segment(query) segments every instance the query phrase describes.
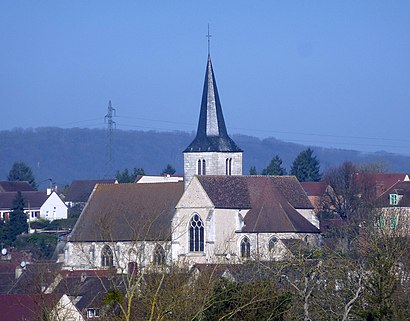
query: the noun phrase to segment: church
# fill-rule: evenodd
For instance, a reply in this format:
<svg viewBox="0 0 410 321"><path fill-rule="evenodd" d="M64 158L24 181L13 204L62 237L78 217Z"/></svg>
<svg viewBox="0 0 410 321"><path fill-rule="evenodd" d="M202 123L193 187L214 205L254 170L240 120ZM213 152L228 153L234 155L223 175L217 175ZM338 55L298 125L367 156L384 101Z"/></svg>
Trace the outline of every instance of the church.
<svg viewBox="0 0 410 321"><path fill-rule="evenodd" d="M292 255L295 249L307 249L318 246L320 238L319 223L314 213L312 204L295 176L242 176L242 151L229 136L226 128L211 59L208 55L198 126L196 136L184 151L184 181L159 182L124 184L97 184L67 241L64 256L64 267L72 269L115 268L120 274L135 268L146 268L173 264L190 266L200 263L240 263L249 260L282 260Z"/></svg>

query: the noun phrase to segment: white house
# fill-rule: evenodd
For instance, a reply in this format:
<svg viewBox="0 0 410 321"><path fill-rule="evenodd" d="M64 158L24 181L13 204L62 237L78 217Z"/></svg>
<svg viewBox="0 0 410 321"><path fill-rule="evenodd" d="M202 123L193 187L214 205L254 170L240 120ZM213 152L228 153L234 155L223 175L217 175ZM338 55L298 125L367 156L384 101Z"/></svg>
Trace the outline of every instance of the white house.
<svg viewBox="0 0 410 321"><path fill-rule="evenodd" d="M27 215L27 217L31 222L39 219L43 219L51 221L57 219L67 219L67 206L54 191L49 190L47 191L25 191L21 192L24 202L24 210ZM13 203L19 192L4 192L0 194L0 216L2 220L8 220L13 207Z"/></svg>

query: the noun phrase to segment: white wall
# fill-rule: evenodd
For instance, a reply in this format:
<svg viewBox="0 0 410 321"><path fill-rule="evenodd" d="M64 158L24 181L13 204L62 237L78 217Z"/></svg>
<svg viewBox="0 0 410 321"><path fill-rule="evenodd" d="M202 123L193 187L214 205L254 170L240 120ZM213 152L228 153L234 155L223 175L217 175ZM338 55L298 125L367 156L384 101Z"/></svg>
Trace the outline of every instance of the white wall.
<svg viewBox="0 0 410 321"><path fill-rule="evenodd" d="M40 218L43 219L49 220L51 221L57 219L67 219L67 207L65 204L55 192L52 192L47 199L40 209ZM30 218L32 220L31 215Z"/></svg>

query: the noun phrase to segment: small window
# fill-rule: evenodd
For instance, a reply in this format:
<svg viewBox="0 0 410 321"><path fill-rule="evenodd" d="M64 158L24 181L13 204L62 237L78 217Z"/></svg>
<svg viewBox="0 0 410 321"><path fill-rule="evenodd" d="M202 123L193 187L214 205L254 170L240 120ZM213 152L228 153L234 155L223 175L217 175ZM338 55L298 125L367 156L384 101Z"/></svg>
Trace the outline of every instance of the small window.
<svg viewBox="0 0 410 321"><path fill-rule="evenodd" d="M276 245L277 245L278 239L277 237L273 236L269 241L269 251L270 251L274 250Z"/></svg>
<svg viewBox="0 0 410 321"><path fill-rule="evenodd" d="M206 175L206 162L204 158L202 161L202 175Z"/></svg>
<svg viewBox="0 0 410 321"><path fill-rule="evenodd" d="M165 252L164 248L161 245L157 244L154 250L153 261L154 265L159 266L165 265L166 255L165 257Z"/></svg>
<svg viewBox="0 0 410 321"><path fill-rule="evenodd" d="M389 201L390 205L394 206L397 205L398 205L399 201L399 195L397 194L389 194Z"/></svg>
<svg viewBox="0 0 410 321"><path fill-rule="evenodd" d="M197 165L197 175L201 175L202 173L201 169L202 171L201 160L198 160Z"/></svg>
<svg viewBox="0 0 410 321"><path fill-rule="evenodd" d="M112 267L113 265L113 253L111 249L108 245L105 245L102 250L101 255L101 266L104 267Z"/></svg>
<svg viewBox="0 0 410 321"><path fill-rule="evenodd" d="M250 258L250 242L248 238L249 237L244 237L241 242L241 257L244 258Z"/></svg>
<svg viewBox="0 0 410 321"><path fill-rule="evenodd" d="M204 226L202 221L198 214L194 214L190 222L189 233L189 247L191 252L203 252L204 250Z"/></svg>
<svg viewBox="0 0 410 321"><path fill-rule="evenodd" d="M99 318L100 316L100 314L99 309L89 308L87 310L87 318Z"/></svg>

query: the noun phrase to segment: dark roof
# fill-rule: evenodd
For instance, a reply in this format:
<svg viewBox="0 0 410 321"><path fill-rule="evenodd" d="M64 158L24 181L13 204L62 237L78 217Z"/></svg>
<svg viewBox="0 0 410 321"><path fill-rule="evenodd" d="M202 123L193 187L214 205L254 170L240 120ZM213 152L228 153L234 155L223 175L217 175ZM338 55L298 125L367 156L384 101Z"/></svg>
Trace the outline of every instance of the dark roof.
<svg viewBox="0 0 410 321"><path fill-rule="evenodd" d="M244 220L245 225L242 231L247 232L270 233L276 232L317 233L320 231L300 214L295 208L302 209L313 209L312 205L297 179L293 176L198 176L199 181L216 208L249 209Z"/></svg>
<svg viewBox="0 0 410 321"><path fill-rule="evenodd" d="M51 310L58 302L61 298L63 294L0 294L0 302L1 320L6 321L19 321L23 320L28 321L33 321L41 319L42 315L43 309Z"/></svg>
<svg viewBox="0 0 410 321"><path fill-rule="evenodd" d="M31 191L35 191L35 188L26 181L0 181L0 192L4 192Z"/></svg>
<svg viewBox="0 0 410 321"><path fill-rule="evenodd" d="M380 196L379 197L377 201L379 206L387 207L391 206L390 203L390 194L397 194L401 197L397 206L395 207L410 207L410 181L399 181L387 190Z"/></svg>
<svg viewBox="0 0 410 321"><path fill-rule="evenodd" d="M23 272L14 285L9 291L9 293L13 294L36 293L40 293L50 286L55 279L62 267L62 263L48 262L35 262L33 263L27 264L24 268Z"/></svg>
<svg viewBox="0 0 410 321"><path fill-rule="evenodd" d="M70 297L80 298L75 302L75 306L83 313L86 308L99 308L102 306L102 302L108 290L115 286L118 282L112 275L101 275L92 271L87 271L81 270L80 274L73 271L69 273L62 273L63 277L53 291L53 293L57 293L66 294Z"/></svg>
<svg viewBox="0 0 410 321"><path fill-rule="evenodd" d="M98 180L74 180L70 186L69 190L64 200L67 202L86 202L91 194L96 184L113 184L117 181L114 179L102 179Z"/></svg>
<svg viewBox="0 0 410 321"><path fill-rule="evenodd" d="M300 182L300 183L302 187L305 191L308 196L323 196L325 193L328 186L328 185L326 182L322 181L318 182Z"/></svg>
<svg viewBox="0 0 410 321"><path fill-rule="evenodd" d="M23 195L24 203L24 208L40 208L48 198L47 192L37 191L24 191L20 193ZM5 192L0 194L0 209L11 209L13 206L13 202L16 198L18 192Z"/></svg>
<svg viewBox="0 0 410 321"><path fill-rule="evenodd" d="M218 92L210 55L208 59L205 77L198 127L196 137L186 149L184 152L202 152L206 151L213 152L243 152L228 135L227 132L224 120Z"/></svg>
<svg viewBox="0 0 410 321"><path fill-rule="evenodd" d="M95 190L79 218L69 238L72 242L99 241L159 240L170 240L171 230L171 221L175 211L175 207L183 192L183 182L178 183L126 184L97 185Z"/></svg>

